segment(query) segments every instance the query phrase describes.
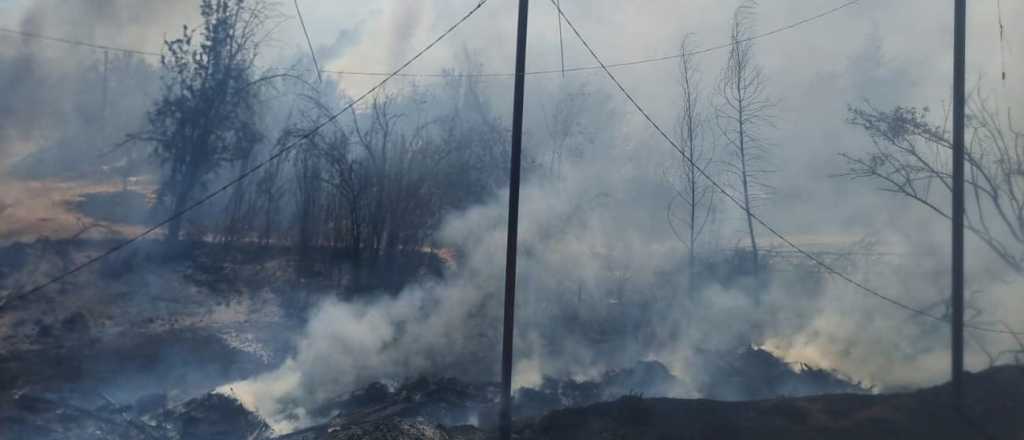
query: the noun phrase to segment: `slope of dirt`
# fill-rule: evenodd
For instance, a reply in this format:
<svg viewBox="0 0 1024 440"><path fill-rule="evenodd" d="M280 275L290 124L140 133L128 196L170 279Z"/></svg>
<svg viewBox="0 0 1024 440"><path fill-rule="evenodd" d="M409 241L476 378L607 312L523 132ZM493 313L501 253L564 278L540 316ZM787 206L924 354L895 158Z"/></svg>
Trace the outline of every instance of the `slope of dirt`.
<svg viewBox="0 0 1024 440"><path fill-rule="evenodd" d="M743 402L726 402L707 400L649 399L630 397L580 408L555 411L532 423L519 424L517 437L524 440L619 439L736 439L779 440L822 439L911 439L932 440L981 438L1024 440L1024 366L1005 366L966 376L967 409L961 414L952 410L949 385L945 385L910 393L883 395L846 394Z"/></svg>

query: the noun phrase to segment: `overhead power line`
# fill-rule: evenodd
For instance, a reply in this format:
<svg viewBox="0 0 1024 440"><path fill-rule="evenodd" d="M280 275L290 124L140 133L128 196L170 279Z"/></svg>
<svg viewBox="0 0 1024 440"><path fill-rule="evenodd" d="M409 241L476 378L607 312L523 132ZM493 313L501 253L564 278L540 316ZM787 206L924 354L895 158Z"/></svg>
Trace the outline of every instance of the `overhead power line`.
<svg viewBox="0 0 1024 440"><path fill-rule="evenodd" d="M295 9L303 32L305 36L316 71L319 82L322 82L321 70L306 26L297 0L294 0Z"/></svg>
<svg viewBox="0 0 1024 440"><path fill-rule="evenodd" d="M164 226L194 210L225 191L248 178L266 165L283 157L289 152L294 149L370 95L376 91L440 42L484 6L490 0L481 0L460 19L393 72L347 105L267 158L183 209L176 212L164 220L76 266L45 282L23 292L13 295L9 299L0 304L0 309L11 303L41 290L70 276L123 249L158 230Z"/></svg>
<svg viewBox="0 0 1024 440"><path fill-rule="evenodd" d="M762 39L812 22L838 12L859 2L862 0L851 0L837 6L814 15L751 37L734 42L725 43L707 48L657 57L640 59L631 61L601 65L593 65L531 71L525 72L526 76L539 75L562 74L568 72L579 72L633 66L679 59L685 56L700 55L728 48L736 44ZM508 78L515 77L515 73L476 73L478 74L452 75L453 76L500 77ZM324 70L328 73L334 73L338 74L375 76L385 74L378 72L361 72ZM450 75L443 73L409 73L404 76L430 76L441 77Z"/></svg>
<svg viewBox="0 0 1024 440"><path fill-rule="evenodd" d="M527 76L559 74L600 70L604 68L617 68L662 62L681 58L685 56L699 55L713 52L731 47L735 44L762 39L818 20L838 12L860 2L862 0L851 0L819 13L768 31L734 42L729 42L707 48L657 57L607 64L603 66L596 65L569 67L563 66L557 69L548 69L525 72ZM394 74L390 72L320 69L320 72L337 75L383 77L460 77L511 78L516 77L516 73L498 72L469 73L463 74L439 72L427 73L418 73L414 72ZM18 35L27 38L33 38L73 45L150 56L161 56L157 53L118 48L63 38L18 31L4 28L0 28L0 32Z"/></svg>
<svg viewBox="0 0 1024 440"><path fill-rule="evenodd" d="M768 231L792 249L829 273L843 280L861 290L888 303L917 315L941 322L948 323L947 319L927 312L881 293L847 275L795 243L753 212L747 209L741 201L713 178L682 149L637 101L611 71L610 66L605 64L560 7L554 0L549 0L571 30L609 78L643 117L697 172L730 201L747 214ZM1024 334L1012 331L967 324L964 327L981 332L1012 335L1020 336Z"/></svg>
<svg viewBox="0 0 1024 440"><path fill-rule="evenodd" d="M161 53L139 50L129 49L110 46L59 37L50 36L0 27L0 32L25 38L42 40L74 46L90 48L94 49L153 57L160 57Z"/></svg>

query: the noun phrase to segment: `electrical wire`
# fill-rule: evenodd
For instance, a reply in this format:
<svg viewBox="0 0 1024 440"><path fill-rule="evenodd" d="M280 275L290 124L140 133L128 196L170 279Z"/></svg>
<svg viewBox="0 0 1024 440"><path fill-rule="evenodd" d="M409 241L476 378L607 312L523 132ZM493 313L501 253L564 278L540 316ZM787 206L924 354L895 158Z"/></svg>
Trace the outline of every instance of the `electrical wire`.
<svg viewBox="0 0 1024 440"><path fill-rule="evenodd" d="M605 73L636 109L647 121L696 171L729 200L773 235L795 251L826 271L863 291L888 303L917 315L941 322L949 322L945 318L934 315L881 293L854 279L802 248L746 207L737 197L733 195L714 179L681 148L661 127L627 90L601 59L560 7L554 1L550 0L553 5L565 22ZM981 332L1014 335L1024 335L1010 330L1005 330L967 324L963 327Z"/></svg>
<svg viewBox="0 0 1024 440"><path fill-rule="evenodd" d="M431 49L484 6L490 0L480 0L478 4L468 11L464 16L411 58L400 66L390 75L379 82L347 105L264 160L243 172L236 177L184 208L174 213L162 221L74 267L28 290L13 295L0 304L0 310L15 301L39 291L76 273L125 248L190 212L237 184L248 178L268 164L283 157L289 152L294 149L370 95L382 87L389 81Z"/></svg>
<svg viewBox="0 0 1024 440"><path fill-rule="evenodd" d="M306 26L297 0L294 0L293 3L303 32L308 45L317 75L318 81L322 83L322 70L321 70Z"/></svg>
<svg viewBox="0 0 1024 440"><path fill-rule="evenodd" d="M565 63L564 42L562 24L562 20L561 16L557 16L558 24L557 22L557 27L559 39L560 62L561 70L561 75L564 80L565 74ZM560 0L556 0L557 7L560 9Z"/></svg>
<svg viewBox="0 0 1024 440"><path fill-rule="evenodd" d="M728 48L733 45L765 38L815 21L838 12L860 2L862 0L851 0L844 3L814 15L751 37L734 42L730 42L703 49L663 56L609 64L604 66L594 65L531 71L524 73L528 76L548 75L599 70L603 68L617 68L654 63L677 59L687 56L704 54ZM322 73L353 76L402 77L470 77L511 78L516 77L515 73L486 72L482 73L452 74L442 72L434 73L400 73L396 75L390 72L340 70L320 69ZM159 57L159 53L117 48L80 41L25 32L0 27L0 32L12 34L28 38L33 38L79 46Z"/></svg>
<svg viewBox="0 0 1024 440"><path fill-rule="evenodd" d="M550 75L577 72L598 71L604 69L624 68L647 63L665 61L681 58L685 56L699 55L729 48L734 45L757 40L797 28L829 15L833 14L861 2L859 0L851 0L840 5L764 33L755 35L733 42L729 42L706 48L677 53L670 55L639 59L631 61L609 63L602 65L583 65L579 67L526 72L525 76ZM490 73L479 74L451 75L455 77L479 77L502 78L513 78L516 74ZM327 73L343 75L370 76L382 75L381 73L371 72L325 71ZM407 74L407 76L422 77L445 77L450 75L444 74ZM560 10L560 5L555 7Z"/></svg>
<svg viewBox="0 0 1024 440"><path fill-rule="evenodd" d="M161 57L160 53L138 50L122 48L69 39L65 38L49 36L30 32L21 31L0 27L0 32L25 38L47 41L69 45L130 54L153 57Z"/></svg>

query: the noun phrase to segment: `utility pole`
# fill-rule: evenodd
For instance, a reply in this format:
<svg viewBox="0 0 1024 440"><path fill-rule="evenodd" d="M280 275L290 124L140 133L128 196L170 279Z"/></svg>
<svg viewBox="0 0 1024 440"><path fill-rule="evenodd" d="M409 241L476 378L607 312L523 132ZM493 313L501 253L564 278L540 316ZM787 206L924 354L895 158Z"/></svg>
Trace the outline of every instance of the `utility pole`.
<svg viewBox="0 0 1024 440"><path fill-rule="evenodd" d="M964 280L964 138L965 104L965 61L966 39L966 0L955 0L954 51L953 144L952 239L952 351L952 382L954 407L958 411L962 409L964 396L963 382Z"/></svg>
<svg viewBox="0 0 1024 440"><path fill-rule="evenodd" d="M514 96L509 207L507 241L502 350L502 390L499 420L501 440L510 440L512 427L511 406L511 392L515 299L519 199L523 122L523 117L527 39L528 0L519 0Z"/></svg>

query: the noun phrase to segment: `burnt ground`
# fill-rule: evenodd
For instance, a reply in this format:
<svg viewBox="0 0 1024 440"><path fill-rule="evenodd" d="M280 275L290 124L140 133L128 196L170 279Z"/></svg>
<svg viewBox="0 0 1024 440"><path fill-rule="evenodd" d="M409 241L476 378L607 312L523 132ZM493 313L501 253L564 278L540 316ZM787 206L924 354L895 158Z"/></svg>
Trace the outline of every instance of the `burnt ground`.
<svg viewBox="0 0 1024 440"><path fill-rule="evenodd" d="M626 392L620 387L625 376L651 383L673 380L654 363L642 363L631 369L613 372L594 382L548 379L541 389L518 389L512 409L516 416L515 437L522 440L586 439L918 439L1024 439L1024 420L1019 416L1024 408L1024 366L1002 366L966 376L967 399L964 413L952 411L949 385L896 394L871 394L849 382L839 388L861 392L737 401L698 399L644 398L640 391ZM453 379L429 380L421 378L392 390L381 384L372 385L337 404L343 410L324 424L284 436L279 440L400 439L497 439L494 426L497 402L486 397L497 392L497 385L464 384ZM805 366L790 370L784 378L773 367L786 365L765 352L753 348L721 362L726 363L761 358L765 363L753 364L759 371L747 373L747 380L760 380L759 392L775 384L777 391L820 384L826 372ZM472 409L479 415L476 426L461 425L453 415L463 414ZM833 375L828 381L840 380Z"/></svg>
<svg viewBox="0 0 1024 440"><path fill-rule="evenodd" d="M909 393L882 395L864 395L846 394L798 398L785 398L745 402L725 402L709 400L650 399L631 397L581 408L555 411L533 422L521 423L517 430L520 439L756 439L760 440L787 439L926 439L930 440L957 439L1024 439L1024 366L1002 366L966 376L966 407L962 413L953 410L949 384Z"/></svg>
<svg viewBox="0 0 1024 440"><path fill-rule="evenodd" d="M357 281L371 289L383 289L384 283L375 283L372 267L359 270L329 254L314 255L314 261L300 262L286 252L243 244L228 246L197 242L175 255L163 253L164 243L148 239L61 282L27 296L18 295L28 288L114 245L118 240L61 240L41 239L28 243L17 242L0 248L0 397L27 394L68 400L60 395L74 396L71 402L90 409L108 400L124 405L151 394L165 394L172 404L200 395L219 385L246 378L275 367L292 353L297 333L304 328L309 309L325 298L349 289ZM404 284L435 262L428 256L420 256L401 271L390 271L387 283Z"/></svg>
<svg viewBox="0 0 1024 440"><path fill-rule="evenodd" d="M949 385L896 394L839 394L731 402L702 399L646 398L631 394L615 400L548 412L542 416L518 418L514 427L514 438L525 440L571 439L756 439L760 440L821 439L1004 439L1024 439L1024 421L1019 414L1024 405L1024 366L1002 366L966 376L966 409L962 413L952 410ZM0 398L0 438L52 439L273 440L486 440L498 438L492 424L479 426L442 424L439 418L481 403L493 387L485 384L465 384L453 379L426 380L422 378L390 391L374 384L351 398L349 412L337 415L324 424L276 437L267 424L231 398L220 394L207 394L173 406L153 397L128 405L105 404L92 408L60 398L22 394ZM516 402L516 415L524 414L523 402Z"/></svg>
<svg viewBox="0 0 1024 440"><path fill-rule="evenodd" d="M178 256L156 252L162 243L147 242L25 299L9 296L114 244L105 240L39 240L0 247L0 418L0 439L188 439L307 440L378 439L494 439L497 384L468 384L452 378L420 378L397 385L374 384L315 409L326 423L276 438L265 423L230 397L207 393L215 387L272 369L288 356L306 311L323 297L375 279L372 270L358 271L326 254L302 263L282 252L197 243ZM642 363L633 368L609 372L593 382L546 378L538 388L519 390L515 404L517 439L776 439L859 438L938 439L969 438L1024 439L1024 424L1019 416L1024 408L1024 367L1001 367L968 376L968 410L961 416L951 410L948 386L901 394L876 395L832 372L783 362L763 350L749 347L719 355L715 374L699 391L718 400L651 399L652 390L669 387L675 378L659 363ZM377 288L403 284L413 277L433 272L429 256L422 257ZM842 393L821 396L780 398L821 393ZM762 400L734 401L740 396Z"/></svg>
<svg viewBox="0 0 1024 440"><path fill-rule="evenodd" d="M0 392L69 393L84 395L106 394L115 401L131 401L147 393L162 392L185 399L231 379L241 378L272 367L288 354L290 332L299 327L273 291L270 276L246 282L239 277L259 268L229 263L214 265L199 260L163 259L143 246L81 272L78 276L25 297L12 297L72 263L85 259L112 243L105 241L76 241L39 240L28 244L17 243L0 249L0 294L6 295L0 315Z"/></svg>

